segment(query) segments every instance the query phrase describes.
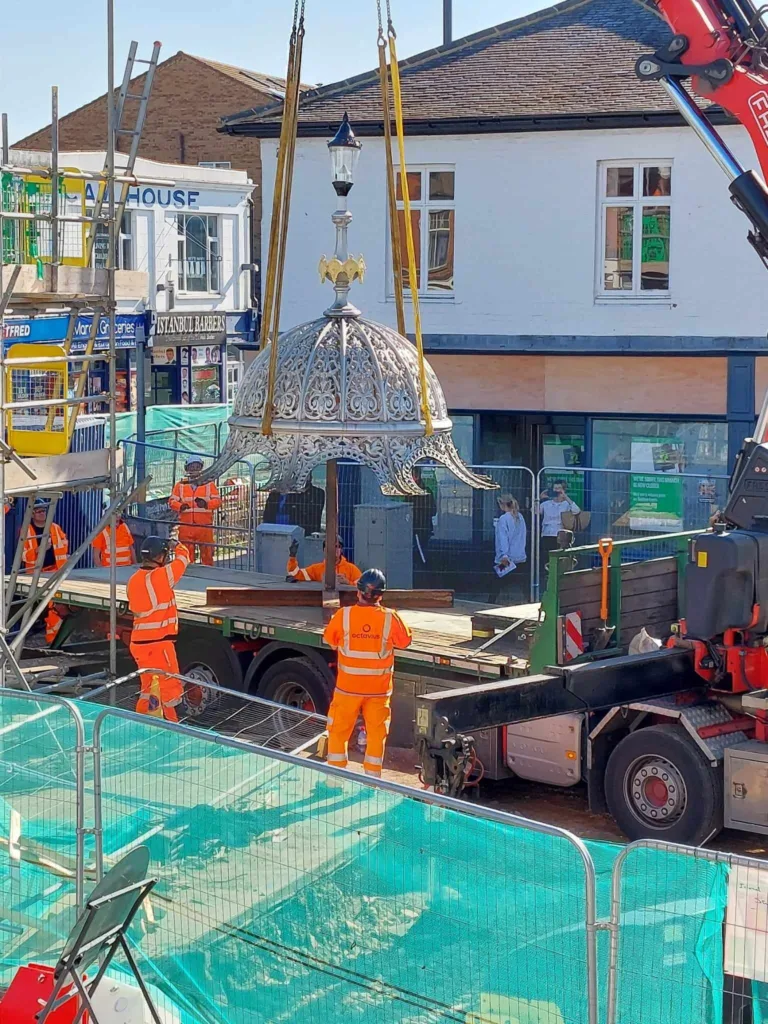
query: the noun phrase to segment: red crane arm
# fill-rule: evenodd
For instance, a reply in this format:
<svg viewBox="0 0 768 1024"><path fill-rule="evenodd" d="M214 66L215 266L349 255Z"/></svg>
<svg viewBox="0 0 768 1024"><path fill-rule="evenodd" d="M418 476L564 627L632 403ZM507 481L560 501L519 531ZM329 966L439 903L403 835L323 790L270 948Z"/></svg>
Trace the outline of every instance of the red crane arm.
<svg viewBox="0 0 768 1024"><path fill-rule="evenodd" d="M658 80L729 179L729 188L733 202L753 223L748 239L768 267L768 190L762 177L742 167L681 83L683 79L692 78L693 91L721 106L739 120L750 134L764 175L768 177L768 31L763 23L763 9L758 10L751 0L656 0L657 8L675 33L667 45L655 53L641 56L636 62L636 72L642 80Z"/></svg>
<svg viewBox="0 0 768 1024"><path fill-rule="evenodd" d="M756 10L737 3L721 3L716 0L658 0L658 8L677 38L684 38L688 44L679 57L679 63L691 67L692 83L695 92L719 105L738 119L751 136L764 176L768 180L768 77L761 65L766 41L764 28ZM703 70L698 75L694 68Z"/></svg>

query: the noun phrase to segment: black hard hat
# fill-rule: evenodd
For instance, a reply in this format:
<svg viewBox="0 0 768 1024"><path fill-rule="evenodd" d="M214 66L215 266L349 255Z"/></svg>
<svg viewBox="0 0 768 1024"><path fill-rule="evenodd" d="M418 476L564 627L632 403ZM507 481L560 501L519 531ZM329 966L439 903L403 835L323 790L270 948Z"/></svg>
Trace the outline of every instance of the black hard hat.
<svg viewBox="0 0 768 1024"><path fill-rule="evenodd" d="M156 560L167 554L169 545L168 541L158 536L153 535L145 538L140 546L139 555L142 560Z"/></svg>
<svg viewBox="0 0 768 1024"><path fill-rule="evenodd" d="M364 571L357 582L357 589L367 596L371 597L380 596L386 589L387 586L385 574L380 570L374 568Z"/></svg>

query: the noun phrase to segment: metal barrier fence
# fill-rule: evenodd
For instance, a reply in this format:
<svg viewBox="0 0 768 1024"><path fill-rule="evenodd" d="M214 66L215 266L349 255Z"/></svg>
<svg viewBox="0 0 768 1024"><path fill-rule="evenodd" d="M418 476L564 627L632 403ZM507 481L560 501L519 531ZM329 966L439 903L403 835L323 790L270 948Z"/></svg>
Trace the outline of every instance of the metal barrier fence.
<svg viewBox="0 0 768 1024"><path fill-rule="evenodd" d="M196 1019L241 1024L254 1019L350 1024L376 1020L483 1021L510 1018L512 1007L552 1011L551 1020L571 1024L598 1024L594 868L584 843L557 828L395 785L360 780L348 773L280 754L268 756L230 738L205 736L183 726L154 725L126 712L104 709L94 725L94 748L99 759L105 867L127 845L149 845L158 882L153 899L156 927L134 933L139 959L151 982L179 994Z"/></svg>
<svg viewBox="0 0 768 1024"><path fill-rule="evenodd" d="M147 978L193 1017L214 1024L245 1024L255 1019L351 1024L422 1020L480 1024L501 1020L541 1024L745 1024L766 1018L768 861L644 840L623 848L584 842L560 829L397 784L369 779L225 736L54 696L3 690L0 694L0 932L0 980L21 963L55 961L89 885L128 849L147 844L159 882L150 908L130 937Z"/></svg>
<svg viewBox="0 0 768 1024"><path fill-rule="evenodd" d="M726 1024L746 1024L765 1020L768 1006L768 944L766 940L768 917L768 862L731 853L642 840L624 847L614 862L611 878L610 931L606 1024L649 1024L664 1020L722 1021Z"/></svg>
<svg viewBox="0 0 768 1024"><path fill-rule="evenodd" d="M83 903L86 878L93 882L93 836L86 828L86 785L91 773L90 759L86 761L83 717L76 706L58 696L2 690L0 694L0 921L0 972L4 973L20 964L57 956Z"/></svg>
<svg viewBox="0 0 768 1024"><path fill-rule="evenodd" d="M474 491L440 466L424 465L416 468L427 494L410 498L388 498L382 495L372 471L355 464L341 463L338 470L339 529L346 555L365 569L364 524L379 508L410 505L410 522L397 522L390 535L396 538L384 567L400 586L453 589L459 597L508 605L538 599L545 585L546 561L555 539L541 533L553 534L562 511L580 510L573 524L575 545L591 544L602 536L631 539L705 528L712 514L726 503L728 476L703 473L647 473L583 467L545 467L536 474L522 466L475 465L471 468L492 478L499 488L492 491ZM239 462L221 488L236 493L230 502L240 518L236 526L253 530L261 523L283 522L302 527L307 535L324 531L325 495L322 472L301 493L282 495L262 489L268 475L265 462ZM195 451L148 443L144 446L147 471L153 476L149 497L158 509L184 473L184 459ZM218 515L217 564L225 562L236 568L255 569L254 558L245 556L244 539L226 535L235 525L222 514ZM125 467L134 484L137 442L127 440ZM495 568L501 554L515 553L515 568L499 575ZM546 504L558 482L565 485L565 500L554 507ZM498 498L513 498L518 507L511 520ZM647 557L641 545L633 553L638 560ZM208 465L214 456L205 454L204 461Z"/></svg>

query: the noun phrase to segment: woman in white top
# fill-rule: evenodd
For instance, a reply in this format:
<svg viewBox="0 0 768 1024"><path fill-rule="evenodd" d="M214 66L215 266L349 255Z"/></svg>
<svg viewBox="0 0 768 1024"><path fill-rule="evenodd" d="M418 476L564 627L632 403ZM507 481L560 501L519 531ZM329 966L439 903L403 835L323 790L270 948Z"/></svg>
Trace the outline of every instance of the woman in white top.
<svg viewBox="0 0 768 1024"><path fill-rule="evenodd" d="M509 598L509 590L519 591L521 582L519 578L513 579L514 570L522 563L527 562L527 530L525 521L520 511L518 501L511 494L503 494L497 500L502 515L495 521L495 544L494 569L495 577L490 597L491 601L502 603Z"/></svg>

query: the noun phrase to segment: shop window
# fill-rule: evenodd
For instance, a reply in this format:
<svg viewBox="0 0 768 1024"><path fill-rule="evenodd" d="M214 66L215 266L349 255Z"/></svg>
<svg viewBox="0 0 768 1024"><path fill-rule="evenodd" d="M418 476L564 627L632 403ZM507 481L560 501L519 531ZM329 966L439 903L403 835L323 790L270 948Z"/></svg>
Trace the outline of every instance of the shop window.
<svg viewBox="0 0 768 1024"><path fill-rule="evenodd" d="M593 421L592 444L594 470L588 478L593 537L605 532L616 538L631 536L638 532L653 533L673 532L706 527L710 517L726 501L728 464L728 426L725 422L640 419L597 419ZM622 472L601 473L601 468Z"/></svg>
<svg viewBox="0 0 768 1024"><path fill-rule="evenodd" d="M124 270L135 270L134 235L134 229L133 214L127 210L122 216L117 241L117 269ZM91 264L95 269L106 269L109 246L109 232L108 225L100 223L96 225L96 232L93 249ZM87 216L92 216L94 208L89 208L85 211Z"/></svg>
<svg viewBox="0 0 768 1024"><path fill-rule="evenodd" d="M241 376L241 363L238 361L227 361L227 398L228 404L233 405L240 382Z"/></svg>
<svg viewBox="0 0 768 1024"><path fill-rule="evenodd" d="M600 238L597 291L599 297L662 297L668 295L670 288L669 270L672 167L669 161L636 161L617 164L607 163L599 165L600 197Z"/></svg>
<svg viewBox="0 0 768 1024"><path fill-rule="evenodd" d="M419 294L431 296L451 295L454 290L455 190L455 172L453 168L427 167L419 169L409 169L407 175ZM401 175L397 172L397 202L401 248L400 262L403 284L408 295L409 281ZM394 291L390 281L390 295Z"/></svg>
<svg viewBox="0 0 768 1024"><path fill-rule="evenodd" d="M218 217L210 215L190 214L178 214L177 219L178 243L178 284L180 292L215 293L220 292L220 268L221 260Z"/></svg>

